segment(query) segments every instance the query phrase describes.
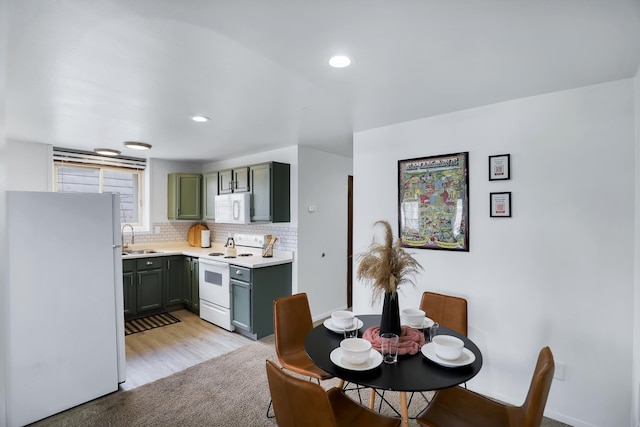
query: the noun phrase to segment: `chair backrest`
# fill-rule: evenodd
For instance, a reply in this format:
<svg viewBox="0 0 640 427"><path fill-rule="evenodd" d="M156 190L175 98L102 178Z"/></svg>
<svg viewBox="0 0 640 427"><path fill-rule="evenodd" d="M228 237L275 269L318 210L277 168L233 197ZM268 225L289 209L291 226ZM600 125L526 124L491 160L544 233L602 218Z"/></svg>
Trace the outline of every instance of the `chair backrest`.
<svg viewBox="0 0 640 427"><path fill-rule="evenodd" d="M550 348L547 346L540 351L527 396L522 406L523 418L522 427L529 427L540 426L550 389L555 369L554 359Z"/></svg>
<svg viewBox="0 0 640 427"><path fill-rule="evenodd" d="M270 360L266 360L267 377L276 420L279 427L333 427L337 425L330 402L325 390L316 383L293 377L278 367Z"/></svg>
<svg viewBox="0 0 640 427"><path fill-rule="evenodd" d="M420 309L425 311L427 317L444 326L454 330L467 337L467 303L466 299L458 297L430 292L424 292L422 298L420 305Z"/></svg>
<svg viewBox="0 0 640 427"><path fill-rule="evenodd" d="M301 293L280 298L275 300L273 304L274 316L274 332L276 353L281 362L285 363L290 361L290 355L294 355L304 351L304 341L306 336L313 328L313 323L306 293Z"/></svg>

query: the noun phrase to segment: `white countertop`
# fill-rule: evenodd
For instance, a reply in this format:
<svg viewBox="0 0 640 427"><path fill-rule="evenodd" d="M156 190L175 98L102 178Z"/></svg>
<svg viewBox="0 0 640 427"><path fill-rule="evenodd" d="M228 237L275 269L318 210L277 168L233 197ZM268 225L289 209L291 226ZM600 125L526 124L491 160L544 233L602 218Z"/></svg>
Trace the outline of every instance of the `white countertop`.
<svg viewBox="0 0 640 427"><path fill-rule="evenodd" d="M191 246L188 242L171 242L167 243L156 243L132 245L128 248L133 250L150 249L158 251L155 253L123 255L122 260L174 255L183 255L201 258L218 261L249 268L258 268L289 263L293 262L293 252L289 251L273 250L274 256L267 258L262 258L262 249L258 248L244 247L236 247L237 254L246 253L252 253L252 256L231 258L225 258L222 256L209 256L210 253L217 252L225 252L224 244L214 242L210 248L204 248Z"/></svg>

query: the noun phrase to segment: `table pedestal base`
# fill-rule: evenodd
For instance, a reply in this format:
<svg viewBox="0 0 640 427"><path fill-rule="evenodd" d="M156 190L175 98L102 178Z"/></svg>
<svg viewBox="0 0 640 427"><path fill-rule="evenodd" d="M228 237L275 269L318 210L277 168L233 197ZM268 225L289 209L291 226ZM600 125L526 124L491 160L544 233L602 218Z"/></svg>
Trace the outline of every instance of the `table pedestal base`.
<svg viewBox="0 0 640 427"><path fill-rule="evenodd" d="M400 407L401 423L402 427L408 427L408 421L409 417L408 414L408 405L406 392L402 391L399 393L400 403ZM376 391L372 388L370 393L369 406L370 409L375 410L375 399Z"/></svg>

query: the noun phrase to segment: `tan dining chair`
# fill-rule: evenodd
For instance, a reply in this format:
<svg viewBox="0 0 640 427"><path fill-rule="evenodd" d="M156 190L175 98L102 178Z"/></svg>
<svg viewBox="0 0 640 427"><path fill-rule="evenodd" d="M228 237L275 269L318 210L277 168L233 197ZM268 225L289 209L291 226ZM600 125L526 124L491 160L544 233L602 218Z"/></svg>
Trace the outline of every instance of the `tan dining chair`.
<svg viewBox="0 0 640 427"><path fill-rule="evenodd" d="M550 389L555 367L552 353L549 347L545 347L540 351L534 372L526 398L521 406L514 406L501 403L461 387L453 387L439 391L428 406L416 419L421 426L430 427L448 426L483 427L489 426L496 427L539 427L542 419L544 410Z"/></svg>
<svg viewBox="0 0 640 427"><path fill-rule="evenodd" d="M295 377L287 373L270 360L266 360L267 377L276 420L279 427L367 427L375 426L384 427L395 427L400 426L401 422L398 418L394 418L383 415L371 410L347 397L342 390L334 387L327 391L318 384Z"/></svg>
<svg viewBox="0 0 640 427"><path fill-rule="evenodd" d="M275 347L278 360L283 367L289 370L318 381L330 379L334 377L320 368L309 358L304 347L305 336L314 328L306 293L299 293L279 298L273 301L274 331ZM270 413L271 402L266 415L271 418ZM340 389L345 385L342 379L339 384Z"/></svg>
<svg viewBox="0 0 640 427"><path fill-rule="evenodd" d="M420 309L426 312L426 316L438 323L467 337L467 330L468 326L467 319L467 300L463 298L432 292L424 292L420 304Z"/></svg>

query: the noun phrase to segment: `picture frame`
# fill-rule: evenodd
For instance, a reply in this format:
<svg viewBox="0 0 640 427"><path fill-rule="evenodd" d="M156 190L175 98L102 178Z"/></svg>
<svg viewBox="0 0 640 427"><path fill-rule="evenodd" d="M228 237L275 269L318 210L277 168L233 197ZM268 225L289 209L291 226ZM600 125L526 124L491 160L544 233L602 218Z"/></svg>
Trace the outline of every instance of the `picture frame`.
<svg viewBox="0 0 640 427"><path fill-rule="evenodd" d="M448 154L408 159L398 161L398 214L400 243L402 247L422 249L431 249L469 252L469 173L468 152Z"/></svg>
<svg viewBox="0 0 640 427"><path fill-rule="evenodd" d="M491 192L490 195L490 217L511 217L512 213L511 206L511 192Z"/></svg>
<svg viewBox="0 0 640 427"><path fill-rule="evenodd" d="M489 181L504 180L510 180L510 154L502 154L500 155L489 156Z"/></svg>

